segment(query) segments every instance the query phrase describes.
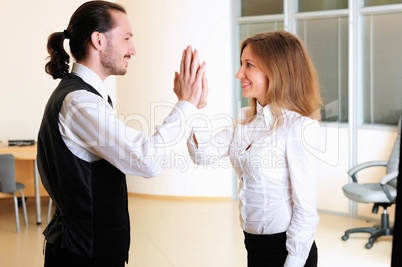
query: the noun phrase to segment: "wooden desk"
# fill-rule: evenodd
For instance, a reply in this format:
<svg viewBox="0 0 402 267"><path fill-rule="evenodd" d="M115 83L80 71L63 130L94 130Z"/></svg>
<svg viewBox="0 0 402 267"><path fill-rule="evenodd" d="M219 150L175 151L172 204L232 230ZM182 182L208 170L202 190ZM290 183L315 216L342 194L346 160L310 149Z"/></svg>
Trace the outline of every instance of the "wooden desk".
<svg viewBox="0 0 402 267"><path fill-rule="evenodd" d="M12 146L0 147L0 154L13 154L15 158L15 166L16 180L24 184L27 187L24 191L25 196L30 197L34 196L36 204L36 214L37 224L41 224L41 210L40 195L47 196L47 194L45 190L39 181L39 176L36 161L37 148L35 144L32 146Z"/></svg>

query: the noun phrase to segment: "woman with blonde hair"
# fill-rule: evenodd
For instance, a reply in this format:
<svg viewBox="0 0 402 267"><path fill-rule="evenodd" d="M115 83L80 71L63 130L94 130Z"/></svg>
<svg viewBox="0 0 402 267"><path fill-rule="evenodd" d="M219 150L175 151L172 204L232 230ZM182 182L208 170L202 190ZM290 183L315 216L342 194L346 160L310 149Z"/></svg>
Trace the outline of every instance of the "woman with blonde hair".
<svg viewBox="0 0 402 267"><path fill-rule="evenodd" d="M238 175L239 181L239 205L241 226L244 232L249 267L260 266L317 266L317 248L314 241L314 233L319 220L316 209L317 195L317 183L316 158L310 152L318 138L321 100L316 71L301 40L297 36L285 31L259 33L243 41L241 48L241 66L236 76L241 82L243 97L250 98L250 107L240 109L238 120L229 127L211 136L211 132L205 131L201 121L196 123L188 140L188 148L194 162L201 165L209 164L214 159L229 156L232 164ZM198 108L205 109L208 86L204 77L203 93Z"/></svg>

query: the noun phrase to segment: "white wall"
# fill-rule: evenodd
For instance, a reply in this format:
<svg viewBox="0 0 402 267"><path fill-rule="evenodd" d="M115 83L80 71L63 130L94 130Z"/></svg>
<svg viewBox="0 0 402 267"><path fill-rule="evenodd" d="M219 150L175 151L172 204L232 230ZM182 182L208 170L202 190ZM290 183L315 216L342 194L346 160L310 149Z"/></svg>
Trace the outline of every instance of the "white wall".
<svg viewBox="0 0 402 267"><path fill-rule="evenodd" d="M340 125L336 123L331 124L321 123L320 142L320 150L317 154L318 162L318 209L325 210L332 212L348 213L348 199L344 196L341 187L348 182L348 177L347 173L349 161L348 154L348 129L346 125Z"/></svg>
<svg viewBox="0 0 402 267"><path fill-rule="evenodd" d="M51 93L58 83L45 73L44 68L47 55L46 46L48 36L55 31L62 31L67 27L70 17L77 7L85 1L80 0L62 1L41 0L37 1L28 1L19 0L15 1L1 1L0 16L0 34L1 38L0 47L0 56L2 60L0 67L0 140L20 138L31 139L36 139L45 104Z"/></svg>
<svg viewBox="0 0 402 267"><path fill-rule="evenodd" d="M127 116L143 117L142 122L132 120L131 126L153 134L154 126L162 123L164 117L168 115L171 108L162 108L160 102L166 102L171 105L175 104L177 99L173 92L173 84L174 72L179 70L182 51L188 44L199 50L201 59L207 62L207 73L210 89L208 104L210 115L223 114L227 116L232 114L234 99L234 82L235 78L232 71L233 61L232 9L230 0L190 0L159 0L147 1L137 0L135 1L119 1L126 7L134 32L134 44L138 53L130 60L128 74L123 77L117 77L117 92L118 112ZM222 167L210 167L206 168L193 165L186 148L184 137L176 147L177 153L170 156L170 164L159 177L151 179L128 176L128 186L130 192L155 195L182 196L198 196L231 197L232 187L232 170L226 159L221 163ZM225 121L214 120L214 126L217 127ZM139 124L147 124L146 129Z"/></svg>

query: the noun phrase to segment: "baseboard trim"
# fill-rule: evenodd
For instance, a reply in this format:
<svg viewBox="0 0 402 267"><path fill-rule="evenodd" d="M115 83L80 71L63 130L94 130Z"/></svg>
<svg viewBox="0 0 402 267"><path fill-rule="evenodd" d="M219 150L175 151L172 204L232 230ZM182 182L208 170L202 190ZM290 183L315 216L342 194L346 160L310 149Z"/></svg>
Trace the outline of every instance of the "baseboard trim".
<svg viewBox="0 0 402 267"><path fill-rule="evenodd" d="M349 213L335 211L323 209L317 209L318 214L319 213L323 213L333 215L345 217L351 217L347 214Z"/></svg>
<svg viewBox="0 0 402 267"><path fill-rule="evenodd" d="M322 213L339 216L351 218L355 219L364 220L368 222L378 223L381 224L381 220L382 219L365 216L358 215L357 217L352 217L347 213L340 212L327 210L323 209L318 209L317 211L320 213ZM389 222L390 224L394 224L394 221L391 220L394 218L388 218L390 219ZM381 216L380 212L379 211L378 215Z"/></svg>
<svg viewBox="0 0 402 267"><path fill-rule="evenodd" d="M232 201L232 197L202 197L182 196L178 196L158 195L142 194L134 193L130 193L129 191L128 196L133 197L143 198L150 199L166 200L183 201Z"/></svg>

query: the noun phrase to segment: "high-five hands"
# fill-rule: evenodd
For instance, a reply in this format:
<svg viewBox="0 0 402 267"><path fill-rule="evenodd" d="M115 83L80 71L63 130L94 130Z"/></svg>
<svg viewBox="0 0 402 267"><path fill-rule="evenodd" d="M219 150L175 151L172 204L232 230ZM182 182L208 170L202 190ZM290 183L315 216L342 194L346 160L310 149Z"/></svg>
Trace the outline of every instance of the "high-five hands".
<svg viewBox="0 0 402 267"><path fill-rule="evenodd" d="M209 88L205 72L204 73L202 79L202 90L199 102L197 106L198 109L205 107L207 104L207 100L209 89Z"/></svg>
<svg viewBox="0 0 402 267"><path fill-rule="evenodd" d="M179 100L184 100L189 102L198 108L205 107L208 94L208 87L207 80L205 74L206 63L204 61L200 66L199 59L199 51L195 50L193 54L191 46L188 46L183 52L180 68L180 73L175 72L174 87L174 91L177 96Z"/></svg>

